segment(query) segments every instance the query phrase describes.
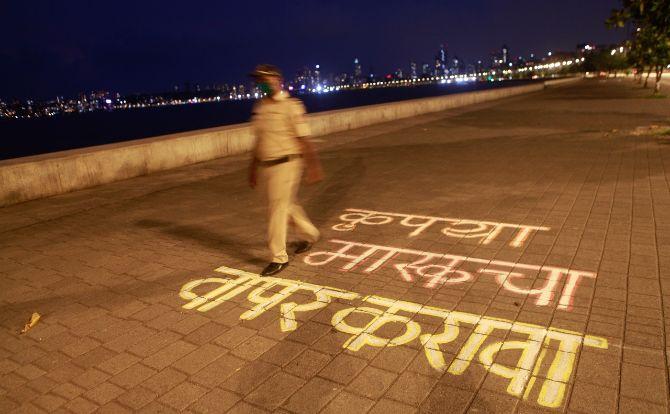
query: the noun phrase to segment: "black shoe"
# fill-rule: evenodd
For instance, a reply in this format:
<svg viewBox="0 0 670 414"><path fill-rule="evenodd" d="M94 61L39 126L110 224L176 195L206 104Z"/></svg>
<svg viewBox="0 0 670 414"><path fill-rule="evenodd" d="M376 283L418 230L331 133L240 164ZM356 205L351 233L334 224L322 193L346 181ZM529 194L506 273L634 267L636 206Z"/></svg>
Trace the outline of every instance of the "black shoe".
<svg viewBox="0 0 670 414"><path fill-rule="evenodd" d="M270 264L266 266L264 270L261 273L262 276L271 276L276 274L280 272L285 268L288 266L288 262L283 263L271 262Z"/></svg>
<svg viewBox="0 0 670 414"><path fill-rule="evenodd" d="M304 253L308 251L312 248L313 244L313 243L306 241L300 241L295 243L295 254L299 254Z"/></svg>

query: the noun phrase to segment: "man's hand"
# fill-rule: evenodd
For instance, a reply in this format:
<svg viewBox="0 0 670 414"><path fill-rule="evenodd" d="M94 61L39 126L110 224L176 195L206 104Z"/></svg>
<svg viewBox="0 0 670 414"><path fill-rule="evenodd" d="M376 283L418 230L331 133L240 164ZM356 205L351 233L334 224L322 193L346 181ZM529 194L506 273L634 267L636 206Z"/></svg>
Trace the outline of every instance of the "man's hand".
<svg viewBox="0 0 670 414"><path fill-rule="evenodd" d="M298 140L301 146L303 155L305 162L305 180L306 184L313 184L322 181L324 177L323 170L316 151L311 142L305 137L299 137Z"/></svg>
<svg viewBox="0 0 670 414"><path fill-rule="evenodd" d="M257 168L258 160L254 157L251 162L249 167L248 176L249 184L251 188L255 188L257 184Z"/></svg>
<svg viewBox="0 0 670 414"><path fill-rule="evenodd" d="M305 182L308 184L313 184L319 182L323 180L324 176L323 170L319 161L315 156L314 158L306 163L306 171Z"/></svg>

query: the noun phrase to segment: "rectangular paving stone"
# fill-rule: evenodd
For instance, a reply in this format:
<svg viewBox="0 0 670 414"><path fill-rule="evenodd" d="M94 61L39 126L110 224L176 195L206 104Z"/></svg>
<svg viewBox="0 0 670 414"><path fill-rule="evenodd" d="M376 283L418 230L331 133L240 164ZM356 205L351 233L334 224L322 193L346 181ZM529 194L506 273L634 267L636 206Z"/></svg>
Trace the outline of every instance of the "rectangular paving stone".
<svg viewBox="0 0 670 414"><path fill-rule="evenodd" d="M86 389L91 389L104 382L110 378L110 375L102 371L95 368L91 368L86 371L80 375L72 379L73 383Z"/></svg>
<svg viewBox="0 0 670 414"><path fill-rule="evenodd" d="M147 380L143 381L141 385L155 392L159 395L163 395L176 386L188 378L183 374L176 370L171 368L166 368Z"/></svg>
<svg viewBox="0 0 670 414"><path fill-rule="evenodd" d="M81 368L88 369L100 364L115 356L117 353L113 351L107 349L102 346L99 346L82 355L72 359L72 362Z"/></svg>
<svg viewBox="0 0 670 414"><path fill-rule="evenodd" d="M617 406L617 393L616 389L602 387L597 385L584 383L577 381L573 387L572 394L570 401L569 408L581 412L586 412L595 414L616 412Z"/></svg>
<svg viewBox="0 0 670 414"><path fill-rule="evenodd" d="M67 402L64 398L50 394L45 394L40 396L33 400L33 404L49 412L53 412L61 407Z"/></svg>
<svg viewBox="0 0 670 414"><path fill-rule="evenodd" d="M246 395L250 393L267 379L279 370L279 368L273 365L258 360L256 361L250 362L238 369L223 382L220 387L235 392L241 395Z"/></svg>
<svg viewBox="0 0 670 414"><path fill-rule="evenodd" d="M667 406L655 404L645 401L621 396L619 406L619 412L623 414L645 413L654 414L661 414L667 412Z"/></svg>
<svg viewBox="0 0 670 414"><path fill-rule="evenodd" d="M155 400L159 396L156 392L151 390L144 387L138 386L139 387L134 387L119 396L117 400L122 404L127 407L133 410L138 410Z"/></svg>
<svg viewBox="0 0 670 414"><path fill-rule="evenodd" d="M115 375L109 379L110 382L126 389L130 389L156 374L157 371L140 363L138 363L129 367L123 371Z"/></svg>
<svg viewBox="0 0 670 414"><path fill-rule="evenodd" d="M226 390L215 388L200 398L189 407L190 410L196 413L206 414L207 413L213 413L226 412L240 400L240 397L236 394Z"/></svg>
<svg viewBox="0 0 670 414"><path fill-rule="evenodd" d="M179 340L156 352L143 360L143 364L155 369L159 370L167 367L186 355L194 351L197 347L189 343Z"/></svg>
<svg viewBox="0 0 670 414"><path fill-rule="evenodd" d="M245 400L268 410L274 410L281 406L293 393L302 387L306 383L303 379L281 372L279 372L268 379L251 393L246 396Z"/></svg>
<svg viewBox="0 0 670 414"><path fill-rule="evenodd" d="M396 381L385 395L386 397L414 406L419 406L428 395L437 381L433 378L410 372L404 372Z"/></svg>
<svg viewBox="0 0 670 414"><path fill-rule="evenodd" d="M103 383L91 389L83 394L86 398L102 406L106 404L125 392L124 389L109 382L103 382Z"/></svg>
<svg viewBox="0 0 670 414"><path fill-rule="evenodd" d="M69 401L77 397L85 392L84 388L77 386L71 383L66 382L61 384L54 388L51 392L56 395L58 395Z"/></svg>
<svg viewBox="0 0 670 414"><path fill-rule="evenodd" d="M180 339L179 335L173 332L167 331L160 331L154 335L128 348L128 352L143 358L153 355L154 353L168 345Z"/></svg>
<svg viewBox="0 0 670 414"><path fill-rule="evenodd" d="M267 413L267 411L255 406L245 402L246 401L239 401L235 406L228 411L228 413L237 414L262 414Z"/></svg>
<svg viewBox="0 0 670 414"><path fill-rule="evenodd" d="M92 413L98 410L99 406L81 397L78 397L66 403L64 407L74 413L79 414L87 414Z"/></svg>
<svg viewBox="0 0 670 414"><path fill-rule="evenodd" d="M242 369L247 363L246 361L228 354L226 354L215 360L191 376L191 381L210 388L214 388Z"/></svg>
<svg viewBox="0 0 670 414"><path fill-rule="evenodd" d="M419 412L417 408L389 399L380 399L369 412L373 414L395 414L414 413Z"/></svg>
<svg viewBox="0 0 670 414"><path fill-rule="evenodd" d="M246 360L252 361L260 357L264 353L273 347L277 342L277 341L258 335L254 335L241 343L231 351L231 354Z"/></svg>
<svg viewBox="0 0 670 414"><path fill-rule="evenodd" d="M374 404L376 402L354 394L346 392L341 392L326 406L322 413L340 414L341 413L367 413Z"/></svg>
<svg viewBox="0 0 670 414"><path fill-rule="evenodd" d="M382 397L399 376L395 373L370 366L366 366L360 373L348 386L347 390L355 394L374 400L378 400Z"/></svg>
<svg viewBox="0 0 670 414"><path fill-rule="evenodd" d="M308 379L315 375L333 359L330 356L310 349L307 349L292 361L287 364L283 369L284 371L303 378Z"/></svg>
<svg viewBox="0 0 670 414"><path fill-rule="evenodd" d="M257 331L247 328L239 326L231 328L215 339L214 343L229 349L233 349L246 340L256 335Z"/></svg>
<svg viewBox="0 0 670 414"><path fill-rule="evenodd" d="M211 341L215 338L223 334L229 328L222 325L211 321L206 324L194 330L185 336L184 335L183 340L196 345L202 345Z"/></svg>
<svg viewBox="0 0 670 414"><path fill-rule="evenodd" d="M338 355L321 370L318 375L323 378L336 382L343 385L349 384L368 364L368 362L360 358L359 358L345 354Z"/></svg>
<svg viewBox="0 0 670 414"><path fill-rule="evenodd" d="M668 405L667 391L666 372L663 370L627 363L623 363L621 374L621 395L640 399L654 403Z"/></svg>
<svg viewBox="0 0 670 414"><path fill-rule="evenodd" d="M139 326L127 332L104 343L104 346L109 349L116 352L122 352L135 345L145 340L155 334L154 330L141 326Z"/></svg>
<svg viewBox="0 0 670 414"><path fill-rule="evenodd" d="M341 387L336 383L315 376L300 389L283 405L286 409L299 414L316 413L321 411L323 407L327 404L341 391Z"/></svg>
<svg viewBox="0 0 670 414"><path fill-rule="evenodd" d="M206 344L197 348L189 354L175 362L172 366L181 371L192 375L222 356L228 352L226 349L212 344Z"/></svg>
<svg viewBox="0 0 670 414"><path fill-rule="evenodd" d="M305 345L287 340L277 342L272 348L260 355L259 359L266 362L282 367L286 366L307 349Z"/></svg>
<svg viewBox="0 0 670 414"><path fill-rule="evenodd" d="M206 388L187 382L183 382L160 397L159 400L162 403L179 411L183 410L197 400L208 391Z"/></svg>
<svg viewBox="0 0 670 414"><path fill-rule="evenodd" d="M126 353L121 353L103 362L96 367L99 369L112 375L115 375L133 365L139 361L139 358L133 355Z"/></svg>

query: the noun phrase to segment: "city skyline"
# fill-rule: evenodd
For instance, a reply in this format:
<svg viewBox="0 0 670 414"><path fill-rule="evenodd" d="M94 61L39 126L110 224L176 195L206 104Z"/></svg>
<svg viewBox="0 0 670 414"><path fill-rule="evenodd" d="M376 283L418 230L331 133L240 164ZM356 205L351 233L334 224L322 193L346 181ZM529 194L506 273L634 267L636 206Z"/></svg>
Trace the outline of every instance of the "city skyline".
<svg viewBox="0 0 670 414"><path fill-rule="evenodd" d="M450 55L446 44L440 44L432 59L410 60L404 65L390 65L394 70L372 72L372 68L367 71L363 70L361 59L355 57L350 66L350 70L338 73L327 72L319 65L303 65L294 73L284 73L285 86L289 91L302 92L317 92L316 87L340 85L352 86L392 79L415 79L455 75L475 75L482 78L483 72L503 68L521 68L548 60L561 60L554 55L552 59L552 52L537 54L532 53L528 56L511 56L508 45L503 45L496 51L492 51L487 57L471 62L462 59L456 54ZM86 101L90 96L105 97L144 97L186 93L194 96L211 91L215 91L235 94L238 89L244 95L245 89L253 94L254 84L252 78L246 77L228 82L214 82L203 85L187 81L181 84L170 85L161 90L147 90L123 93L117 90L97 90L91 89L68 95L63 94L37 99L30 97L19 98L0 95L0 103L25 102L59 103L65 100L73 101L80 100ZM580 47L589 43L584 43L568 51L556 51L560 54L578 56L586 51ZM600 47L609 47L609 45L601 45ZM306 85L308 90L304 91Z"/></svg>
<svg viewBox="0 0 670 414"><path fill-rule="evenodd" d="M472 64L488 58L503 45L510 45L510 57L540 54L553 49L572 51L578 42L615 43L623 40L624 32L607 32L603 22L617 1L600 0L587 4L570 0L558 7L524 1L511 6L478 0L477 5L452 2L428 2L418 5L404 1L359 5L345 1L333 6L312 2L296 2L280 7L269 2L229 5L202 2L187 9L166 3L147 2L126 8L124 2L104 5L73 1L66 4L10 4L6 6L1 32L6 41L0 48L0 56L5 64L0 71L0 97L44 99L57 96L73 96L83 91L110 90L125 94L160 91L186 83L206 85L243 82L248 71L256 62L272 62L280 66L290 79L302 66L320 64L324 73L353 72L353 58L359 58L364 72L394 73L398 68L410 72L410 62L415 62L420 73L422 63L431 64L439 44L445 44L450 55Z"/></svg>
<svg viewBox="0 0 670 414"><path fill-rule="evenodd" d="M518 57L514 59L509 56L510 48L504 44L497 53L491 53L488 65L479 60L476 64L468 64L456 56L450 56L445 45L441 45L431 64L423 62L420 67L413 61L409 63L409 69L405 72L399 67L394 73L364 74L359 59L355 57L351 72L324 75L319 64L312 67L305 66L293 77L285 76L284 87L291 95L322 94L347 90L395 87L408 87L433 84L443 84L479 81L502 81L516 79L536 79L579 71L587 57L604 48L609 51L610 45L577 45L575 52L549 52L540 56ZM115 91L97 91L83 92L75 97L58 96L52 99L40 100L27 99L23 101L15 99L5 103L0 96L0 118L29 118L58 115L68 113L84 113L93 111L152 107L262 98L265 94L250 80L244 83L202 85L187 83L183 86L175 85L171 91L153 92L123 95ZM624 47L616 48L624 54Z"/></svg>

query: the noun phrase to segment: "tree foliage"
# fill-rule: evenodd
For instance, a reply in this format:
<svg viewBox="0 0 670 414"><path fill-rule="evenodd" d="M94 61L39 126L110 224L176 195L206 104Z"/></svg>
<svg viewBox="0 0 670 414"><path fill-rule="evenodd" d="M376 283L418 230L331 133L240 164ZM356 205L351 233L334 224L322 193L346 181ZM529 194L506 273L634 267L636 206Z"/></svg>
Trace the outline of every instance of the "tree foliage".
<svg viewBox="0 0 670 414"><path fill-rule="evenodd" d="M660 83L664 68L670 63L670 0L623 0L621 9L613 10L611 15L607 22L608 26L623 28L629 23L634 27L632 38L628 43L630 63L642 74L646 69L649 73L654 72L656 79L655 94L660 90Z"/></svg>
<svg viewBox="0 0 670 414"><path fill-rule="evenodd" d="M612 54L609 48L599 48L598 50L588 53L585 58L584 66L584 70L588 72L594 72L599 73L601 72L614 73L616 77L616 72L627 70L630 66L629 61L626 55L617 51L617 53Z"/></svg>

